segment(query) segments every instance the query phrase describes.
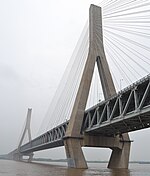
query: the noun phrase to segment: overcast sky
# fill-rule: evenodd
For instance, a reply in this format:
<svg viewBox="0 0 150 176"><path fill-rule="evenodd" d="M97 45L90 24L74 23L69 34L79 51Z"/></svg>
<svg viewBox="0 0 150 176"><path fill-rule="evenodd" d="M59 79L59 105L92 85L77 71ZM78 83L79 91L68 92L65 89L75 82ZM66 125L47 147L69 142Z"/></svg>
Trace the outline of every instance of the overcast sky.
<svg viewBox="0 0 150 176"><path fill-rule="evenodd" d="M88 10L91 3L97 4L101 1L97 0L78 0L74 1L66 0L59 0L55 1L49 0L1 0L0 3L0 81L0 93L1 97L0 104L0 154L6 153L14 149L18 142L26 116L28 106L29 107L33 108L32 119L32 124L31 124L33 136L35 136L42 121L61 77L72 53L82 30L88 17ZM149 150L150 143L149 139L150 131L149 129L130 134L135 143L132 144L131 157L132 160L150 160ZM85 152L87 159L95 159L106 160L110 153L108 149L102 152L99 148L95 150L91 149ZM44 152L43 156L54 158L65 157L64 150L53 149L49 151L48 155Z"/></svg>

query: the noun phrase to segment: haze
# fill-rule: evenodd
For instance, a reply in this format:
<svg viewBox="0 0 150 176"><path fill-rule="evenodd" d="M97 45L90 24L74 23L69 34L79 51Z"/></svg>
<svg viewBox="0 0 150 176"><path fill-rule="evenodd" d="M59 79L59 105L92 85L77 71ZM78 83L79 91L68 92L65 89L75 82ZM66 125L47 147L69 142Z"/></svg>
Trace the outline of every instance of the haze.
<svg viewBox="0 0 150 176"><path fill-rule="evenodd" d="M0 81L0 90L1 98L0 105L1 109L0 114L0 154L7 153L16 148L23 126L26 116L28 106L29 107L33 108L31 129L32 127L32 136L35 137L49 105L52 97L54 93L76 44L85 23L88 18L88 10L91 3L97 4L101 1L92 0L72 1L67 0L63 1L59 0L55 1L49 0L21 0L7 0L3 1L0 1ZM150 160L149 150L150 144L149 137L150 133L150 129L135 132L130 135L133 140L130 160ZM110 153L110 150L94 149L86 149L84 151L87 159L96 160L107 160ZM64 148L61 149L54 149L44 152L39 152L36 156L52 158L65 158Z"/></svg>

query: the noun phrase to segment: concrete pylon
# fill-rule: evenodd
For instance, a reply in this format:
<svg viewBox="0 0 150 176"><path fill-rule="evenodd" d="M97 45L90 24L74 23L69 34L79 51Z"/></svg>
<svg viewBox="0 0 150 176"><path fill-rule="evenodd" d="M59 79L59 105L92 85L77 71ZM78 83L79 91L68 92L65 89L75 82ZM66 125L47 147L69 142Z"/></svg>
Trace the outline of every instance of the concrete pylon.
<svg viewBox="0 0 150 176"><path fill-rule="evenodd" d="M91 4L89 12L89 51L85 66L77 94L71 115L68 127L65 135L64 142L67 157L68 165L69 167L78 168L87 168L87 164L82 151L82 146L89 146L93 146L91 147L97 146L101 147L106 145L102 145L102 142L104 143L109 140L104 137L102 141L96 142L91 142L91 139L95 138L96 140L102 139L93 136L92 138L86 134L86 137L80 133L81 131L82 124L85 110L91 83L95 65L96 61L97 64L101 81L105 99L109 98L111 96L116 93L115 87L112 78L106 58L104 50L103 41L102 21L101 8ZM107 147L113 150L110 162L108 166L110 168L120 168L120 166L124 169L127 164L128 166L129 153L129 142L122 146L128 146L126 147L120 147L122 143L119 142L120 138L112 138L109 147L107 144ZM122 163L126 164L119 164L114 165L112 164L118 157ZM116 152L119 148L120 153L116 156ZM124 155L128 153L128 157L125 157L125 155ZM114 145L117 139L117 145ZM127 133L126 136L129 137Z"/></svg>
<svg viewBox="0 0 150 176"><path fill-rule="evenodd" d="M64 142L68 161L68 165L69 167L80 168L87 168L87 164L82 151L81 144L82 137L80 133L86 105L90 87L93 73L97 55L97 45L95 40L96 34L99 35L99 31L97 34L96 30L97 31L100 29L96 22L97 21L101 20L100 11L96 11L99 13L94 13L96 7L93 5L91 5L89 13L89 26L90 36L89 51L85 66L79 87L76 98L71 115L68 127L65 136ZM99 36L97 40L101 40L101 36Z"/></svg>
<svg viewBox="0 0 150 176"><path fill-rule="evenodd" d="M27 132L28 136L29 142L31 141L31 131L30 127L31 117L32 109L28 108L28 110L27 114L25 127L19 143L18 148L18 154L17 152L18 158L17 156L18 159L16 160L22 160L23 154L20 153L20 148L22 144L26 134ZM29 161L30 163L33 157L33 153L31 153L26 156L29 156L28 162Z"/></svg>
<svg viewBox="0 0 150 176"><path fill-rule="evenodd" d="M90 35L89 42L89 51L84 70L82 76L78 91L74 105L71 115L69 123L65 136L64 142L68 161L68 165L69 167L80 168L87 168L87 164L82 151L82 144L81 146L82 141L82 137L80 133L82 124L87 101L90 87L94 70L95 65L97 57L101 54L102 36L102 28L101 24L102 24L101 12L101 8L97 6L93 5L90 6L89 15L89 37Z"/></svg>
<svg viewBox="0 0 150 176"><path fill-rule="evenodd" d="M29 143L31 140L31 132L30 128L31 116L32 109L30 109L28 108L27 116L26 121L25 127L20 141L18 146L18 150L20 148L25 137L26 133L28 133Z"/></svg>

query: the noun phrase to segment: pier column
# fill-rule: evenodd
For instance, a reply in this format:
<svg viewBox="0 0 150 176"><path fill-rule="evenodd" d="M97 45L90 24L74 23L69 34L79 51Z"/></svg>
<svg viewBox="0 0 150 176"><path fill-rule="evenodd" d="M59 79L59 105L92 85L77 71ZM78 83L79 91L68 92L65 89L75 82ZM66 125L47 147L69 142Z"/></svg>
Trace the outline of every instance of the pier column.
<svg viewBox="0 0 150 176"><path fill-rule="evenodd" d="M18 161L22 161L23 157L20 153L14 153L13 156L13 160Z"/></svg>
<svg viewBox="0 0 150 176"><path fill-rule="evenodd" d="M35 154L31 153L30 152L28 161L29 163L32 162L32 160L34 155Z"/></svg>
<svg viewBox="0 0 150 176"><path fill-rule="evenodd" d="M117 168L128 169L129 159L130 152L130 148L131 142L128 134L126 134L128 133L124 134L123 134L121 139L120 137L120 141L122 144L122 149L118 148L112 148L112 152L108 166L108 168L114 169Z"/></svg>
<svg viewBox="0 0 150 176"><path fill-rule="evenodd" d="M83 152L81 147L82 147L81 143L82 143L81 141L82 139L73 138L69 138L65 140L65 147L67 159L68 165L68 167L73 168L83 168L81 169L86 168L84 169L88 168L87 165Z"/></svg>

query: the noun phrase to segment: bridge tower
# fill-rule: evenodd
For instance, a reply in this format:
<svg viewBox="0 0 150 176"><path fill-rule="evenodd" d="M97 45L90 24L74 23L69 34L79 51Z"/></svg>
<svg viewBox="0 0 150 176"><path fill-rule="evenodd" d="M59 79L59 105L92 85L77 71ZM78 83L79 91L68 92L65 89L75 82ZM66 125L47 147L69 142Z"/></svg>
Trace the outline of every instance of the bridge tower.
<svg viewBox="0 0 150 176"><path fill-rule="evenodd" d="M89 51L88 55L82 76L78 91L74 105L71 115L68 127L65 135L64 142L67 157L68 165L69 167L78 168L87 168L87 165L82 149L83 146L94 147L103 147L112 149L112 154L108 166L110 168L128 168L129 157L130 149L130 142L128 134L126 134L119 136L111 137L92 135L85 134L81 134L81 131L84 114L88 97L89 91L94 70L95 63L97 63L100 78L104 94L105 99L109 98L116 93L115 87L113 81L105 55L103 41L102 19L101 8L91 4L89 12Z"/></svg>
<svg viewBox="0 0 150 176"><path fill-rule="evenodd" d="M19 142L18 149L17 147L17 152L14 153L14 160L18 160L21 161L23 156L29 156L28 162L32 162L31 161L33 157L33 153L31 153L21 154L20 149L21 146L25 137L26 133L27 133L29 141L30 143L31 139L31 131L30 127L31 117L32 109L28 108L28 110L27 114L25 127L23 133Z"/></svg>

